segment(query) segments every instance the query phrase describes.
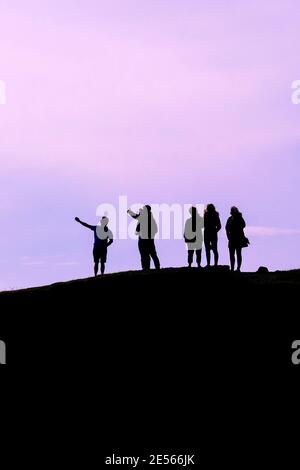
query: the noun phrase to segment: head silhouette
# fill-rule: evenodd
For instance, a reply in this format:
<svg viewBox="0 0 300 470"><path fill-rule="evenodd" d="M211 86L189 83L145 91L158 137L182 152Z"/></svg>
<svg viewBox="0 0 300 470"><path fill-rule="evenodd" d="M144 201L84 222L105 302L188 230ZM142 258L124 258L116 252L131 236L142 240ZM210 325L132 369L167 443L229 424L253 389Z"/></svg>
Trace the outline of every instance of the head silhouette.
<svg viewBox="0 0 300 470"><path fill-rule="evenodd" d="M104 216L101 218L101 225L105 227L106 226L108 225L109 221L108 217Z"/></svg>
<svg viewBox="0 0 300 470"><path fill-rule="evenodd" d="M232 206L231 209L230 214L234 217L240 215L239 209L235 206Z"/></svg>
<svg viewBox="0 0 300 470"><path fill-rule="evenodd" d="M214 204L211 203L207 205L206 210L207 213L211 213L216 212L216 210Z"/></svg>

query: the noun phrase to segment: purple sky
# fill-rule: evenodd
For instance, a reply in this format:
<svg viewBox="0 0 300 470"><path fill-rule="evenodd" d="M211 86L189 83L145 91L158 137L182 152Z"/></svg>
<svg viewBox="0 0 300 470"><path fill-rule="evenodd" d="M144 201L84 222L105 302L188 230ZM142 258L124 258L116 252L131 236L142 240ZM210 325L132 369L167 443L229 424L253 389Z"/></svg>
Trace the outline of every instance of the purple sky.
<svg viewBox="0 0 300 470"><path fill-rule="evenodd" d="M299 1L254 0L248 1L150 0L26 0L3 0L0 4L0 80L6 81L7 103L0 106L1 200L0 290L40 284L90 275L92 270L92 234L72 221L76 215L91 223L96 223L96 207L103 202L117 203L118 195L127 195L130 203L215 203L225 226L231 204L239 205L250 228L248 234L252 244L244 253L244 270L255 270L260 264L275 269L300 267L300 224L299 220L300 170L300 107L291 103L291 82L300 78L300 16ZM107 267L110 272L139 268L137 241L115 242L111 248ZM159 241L157 245L163 266L187 264L184 241ZM229 263L225 237L220 235L220 263Z"/></svg>

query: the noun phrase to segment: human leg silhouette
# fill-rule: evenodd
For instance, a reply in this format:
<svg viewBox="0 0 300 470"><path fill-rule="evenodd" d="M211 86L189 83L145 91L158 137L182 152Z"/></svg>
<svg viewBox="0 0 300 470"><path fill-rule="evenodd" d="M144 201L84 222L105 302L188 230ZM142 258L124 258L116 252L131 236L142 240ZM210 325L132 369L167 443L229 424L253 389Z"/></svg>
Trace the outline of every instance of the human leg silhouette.
<svg viewBox="0 0 300 470"><path fill-rule="evenodd" d="M216 266L218 265L218 261L219 257L217 246L217 239L211 241L211 248L213 252L214 256L214 265Z"/></svg>
<svg viewBox="0 0 300 470"><path fill-rule="evenodd" d="M94 246L93 250L94 266L94 275L97 276L98 272L100 256L98 248Z"/></svg>
<svg viewBox="0 0 300 470"><path fill-rule="evenodd" d="M235 261L235 247L231 246L229 246L230 261L231 271L234 271Z"/></svg>
<svg viewBox="0 0 300 470"><path fill-rule="evenodd" d="M103 275L105 271L105 261L103 260L101 260L101 274Z"/></svg>
<svg viewBox="0 0 300 470"><path fill-rule="evenodd" d="M160 262L157 254L154 240L150 239L148 245L148 249L149 261L150 263L150 257L151 257L154 263L154 265L156 269L160 269Z"/></svg>
<svg viewBox="0 0 300 470"><path fill-rule="evenodd" d="M94 268L94 275L97 276L98 272L99 265L99 261L97 261L96 263L95 261Z"/></svg>
<svg viewBox="0 0 300 470"><path fill-rule="evenodd" d="M145 252L147 253L144 253L143 258L143 263L144 267L143 269L145 270L149 270L150 268L150 261L151 261L149 253Z"/></svg>
<svg viewBox="0 0 300 470"><path fill-rule="evenodd" d="M200 269L201 265L201 261L202 249L198 249L197 251L196 249L196 257L197 265Z"/></svg>
<svg viewBox="0 0 300 470"><path fill-rule="evenodd" d="M150 269L150 257L148 248L147 243L148 240L147 240L140 238L139 239L138 245L141 259L141 265L143 270L147 270Z"/></svg>
<svg viewBox="0 0 300 470"><path fill-rule="evenodd" d="M188 267L192 267L191 266L193 262L193 260L194 250L188 250Z"/></svg>
<svg viewBox="0 0 300 470"><path fill-rule="evenodd" d="M236 248L237 262L237 271L240 272L242 263L242 249L243 248L240 247Z"/></svg>
<svg viewBox="0 0 300 470"><path fill-rule="evenodd" d="M207 266L210 266L211 258L210 248L211 250L211 244L209 239L206 239L205 242L205 247L207 263Z"/></svg>

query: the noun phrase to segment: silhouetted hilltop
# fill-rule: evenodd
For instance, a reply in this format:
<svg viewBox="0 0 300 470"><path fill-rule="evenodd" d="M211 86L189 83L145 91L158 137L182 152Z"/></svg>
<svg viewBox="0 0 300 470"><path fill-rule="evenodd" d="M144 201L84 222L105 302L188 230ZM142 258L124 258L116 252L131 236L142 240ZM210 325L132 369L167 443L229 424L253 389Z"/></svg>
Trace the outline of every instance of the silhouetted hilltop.
<svg viewBox="0 0 300 470"><path fill-rule="evenodd" d="M228 435L228 422L236 421L233 428L240 429L241 423L252 422L253 426L263 422L262 414L267 424L275 416L274 411L279 398L278 384L292 388L291 378L298 373L291 361L291 344L299 335L299 318L298 305L300 281L300 270L285 272L231 273L226 266L217 269L203 270L183 268L173 268L147 272L138 271L108 274L103 277L83 279L30 289L0 293L2 337L7 338L8 362L24 370L27 379L29 369L33 371L35 377L52 372L64 384L71 373L88 391L88 397L95 393L95 403L101 403L101 415L98 420L115 443L117 432L124 436L128 435L128 423L134 425L136 439L155 428L155 437L184 436L192 432L192 421L205 427L205 433L218 422L218 430ZM215 403L205 424L202 416L208 403ZM213 411L215 418L210 417Z"/></svg>
<svg viewBox="0 0 300 470"><path fill-rule="evenodd" d="M180 294L191 295L190 289L194 289L205 299L205 293L221 290L224 294L228 288L227 293L246 289L255 292L262 291L262 287L268 291L273 290L281 293L286 289L294 290L300 288L300 269L287 271L231 273L227 266L220 266L216 269L178 268L168 268L158 271L152 270L148 272L140 271L132 271L116 273L65 282L61 282L45 286L20 290L0 292L0 305L4 303L26 302L51 301L55 302L59 300L72 304L91 302L93 300L97 302L105 302L105 296L109 294L117 295L114 299L106 298L107 302L114 300L122 300L117 296L121 291L137 297L145 293L153 295L166 295L171 302L171 295L176 299ZM173 288L172 293L165 290Z"/></svg>

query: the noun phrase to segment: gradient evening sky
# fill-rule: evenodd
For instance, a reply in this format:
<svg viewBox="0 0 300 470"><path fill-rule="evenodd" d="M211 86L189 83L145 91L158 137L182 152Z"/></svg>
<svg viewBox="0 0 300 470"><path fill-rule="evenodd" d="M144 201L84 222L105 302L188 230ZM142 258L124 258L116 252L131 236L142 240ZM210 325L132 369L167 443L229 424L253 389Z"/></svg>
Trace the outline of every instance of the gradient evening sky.
<svg viewBox="0 0 300 470"><path fill-rule="evenodd" d="M97 223L96 208L102 202L117 204L119 195L127 195L129 203L215 203L225 226L231 204L241 208L247 223L251 247L244 251L244 270L255 270L261 264L273 269L300 267L300 223L299 218L300 172L300 107L291 103L291 83L300 77L300 1L252 0L245 1L157 0L1 0L0 7L0 79L6 82L7 104L0 106L1 199L0 290L89 276L92 271L92 233L74 222L75 215L90 223ZM140 268L136 240L116 241L109 251L108 272ZM178 266L187 264L184 241L157 241L162 266ZM220 263L229 264L224 232L220 237Z"/></svg>

